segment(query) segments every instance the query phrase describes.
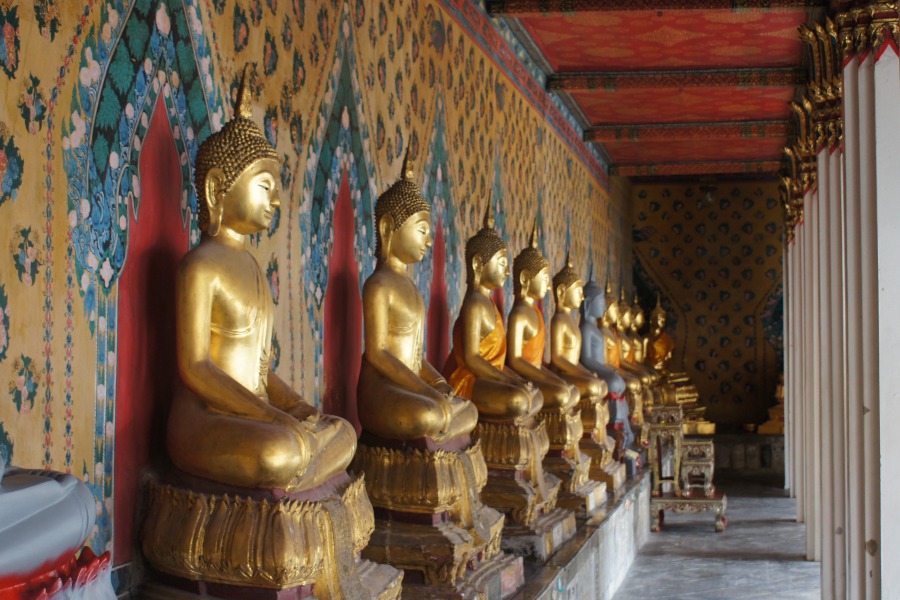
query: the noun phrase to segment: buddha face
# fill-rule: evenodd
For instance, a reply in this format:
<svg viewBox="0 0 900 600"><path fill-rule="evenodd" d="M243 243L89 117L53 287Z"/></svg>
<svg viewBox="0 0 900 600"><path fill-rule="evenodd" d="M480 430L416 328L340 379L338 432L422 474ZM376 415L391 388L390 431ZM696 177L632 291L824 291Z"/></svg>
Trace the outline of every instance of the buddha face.
<svg viewBox="0 0 900 600"><path fill-rule="evenodd" d="M655 314L651 315L651 325L655 330L662 331L665 327L666 321L666 317L664 313L660 312L656 312Z"/></svg>
<svg viewBox="0 0 900 600"><path fill-rule="evenodd" d="M417 263L423 259L428 249L432 246L431 223L431 211L419 211L411 216L395 231L391 235L390 252L405 264Z"/></svg>
<svg viewBox="0 0 900 600"><path fill-rule="evenodd" d="M246 235L268 228L276 209L280 206L279 185L279 162L269 158L256 161L246 168L237 178L229 189L223 192L217 191L221 200L222 219L221 224L241 234Z"/></svg>
<svg viewBox="0 0 900 600"><path fill-rule="evenodd" d="M480 283L489 289L497 289L503 286L504 283L509 275L509 259L507 250L505 249L499 251L488 261L481 266Z"/></svg>
<svg viewBox="0 0 900 600"><path fill-rule="evenodd" d="M585 307L585 318L593 320L600 319L603 315L605 311L605 300L602 293L595 296Z"/></svg>
<svg viewBox="0 0 900 600"><path fill-rule="evenodd" d="M614 325L618 323L619 317L619 307L616 301L611 302L603 316L605 322L609 325Z"/></svg>
<svg viewBox="0 0 900 600"><path fill-rule="evenodd" d="M643 310L634 311L634 315L632 321L632 329L636 334L643 327L645 322Z"/></svg>
<svg viewBox="0 0 900 600"><path fill-rule="evenodd" d="M581 281L577 281L570 286L560 295L561 305L570 309L575 310L579 308L584 300L583 285Z"/></svg>
<svg viewBox="0 0 900 600"><path fill-rule="evenodd" d="M548 290L550 281L549 267L544 267L534 276L530 280L526 282L527 288L523 286L528 296L537 300L543 299Z"/></svg>

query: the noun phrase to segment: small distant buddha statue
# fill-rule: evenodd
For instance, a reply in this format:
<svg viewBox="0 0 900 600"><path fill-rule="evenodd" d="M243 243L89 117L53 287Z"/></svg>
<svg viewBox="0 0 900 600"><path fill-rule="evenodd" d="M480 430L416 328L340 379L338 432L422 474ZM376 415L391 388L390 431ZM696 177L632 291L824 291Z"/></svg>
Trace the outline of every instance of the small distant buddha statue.
<svg viewBox="0 0 900 600"><path fill-rule="evenodd" d="M630 448L634 440L634 435L631 428L628 405L626 398L627 384L614 359L618 357L618 346L613 335L603 323L603 317L607 313L606 296L600 285L594 281L589 281L584 288L585 301L582 305L582 317L581 326L582 342L580 360L584 366L606 381L609 391L607 406L610 414L608 429L615 434L616 446L614 457L620 460L625 449Z"/></svg>
<svg viewBox="0 0 900 600"><path fill-rule="evenodd" d="M555 508L560 487L559 479L543 470L542 460L549 450L549 440L544 422L538 414L545 403L541 390L506 367L507 339L503 318L491 297L491 292L501 287L509 274L507 245L494 228L493 212L489 200L482 228L467 242L465 252L468 288L453 330L453 348L444 370L456 393L472 399L479 411L479 424L475 431L482 445L488 472L488 480L482 495L485 503L507 513L503 542L517 551L523 551L523 545L514 540L525 538L529 542L528 550L543 561L553 553L558 545L574 533L575 519L571 512ZM553 528L565 534L554 538Z"/></svg>
<svg viewBox="0 0 900 600"><path fill-rule="evenodd" d="M639 377L627 367L626 359L630 346L623 344L622 336L619 331L619 326L622 322L621 313L622 305L616 297L609 283L607 283L606 294L606 310L601 319L601 326L605 339L606 361L609 365L614 366L626 382L626 398L629 408L629 418L633 426L641 425L642 421L642 414L636 414L635 409L642 406L644 391L642 383ZM623 357L623 347L627 353Z"/></svg>
<svg viewBox="0 0 900 600"><path fill-rule="evenodd" d="M660 299L657 295L657 303L650 315L648 342L645 363L661 375L663 384L662 388L665 392L663 397L665 402L674 402L681 405L684 419L684 433L688 435L701 434L710 435L715 433L715 424L704 419L706 408L700 404L698 390L686 372L672 372L670 365L675 343L674 339L665 329L667 316Z"/></svg>
<svg viewBox="0 0 900 600"><path fill-rule="evenodd" d="M324 596L353 597L360 595L356 556L371 534L372 511L361 479L352 480L345 471L357 448L354 428L341 418L321 414L270 369L275 307L263 271L249 250L249 235L267 228L278 206L281 164L276 153L254 121L244 72L232 120L202 143L197 154L195 173L202 241L182 258L177 275L176 314L177 359L181 385L172 402L167 429L167 453L178 471L152 483L150 505L143 532L143 551L153 568L190 581L212 581L230 586L278 589L307 587ZM345 511L339 521L352 529L349 537L320 529L324 511L317 503L325 497ZM377 597L393 597L398 593L400 574L393 571L388 590L376 590ZM265 553L249 550L274 538L283 540ZM236 537L228 533L235 518L248 533ZM268 517L274 503L287 515L275 520ZM334 559L346 566L348 571L338 578ZM209 505L209 509L197 513L196 505Z"/></svg>
<svg viewBox="0 0 900 600"><path fill-rule="evenodd" d="M544 467L562 480L563 484L559 500L560 505L577 511L579 517L589 518L600 503L601 495L605 496L605 484L599 484L589 478L591 459L580 450L580 441L584 432L579 405L581 392L577 385L571 383L543 364L546 334L543 312L536 302L544 300L550 283L549 263L538 248L537 225L535 221L529 245L515 257L513 269L515 300L509 315L507 365L524 379L534 383L543 392L544 404L541 413L547 426L550 445L548 454L544 461ZM594 380L595 388L601 382ZM590 384L582 380L585 387Z"/></svg>
<svg viewBox="0 0 900 600"><path fill-rule="evenodd" d="M581 307L584 300L583 281L574 269L567 253L565 266L554 277L552 281L556 304L556 310L551 321L551 357L550 368L564 380L578 388L581 396L579 405L584 432L580 447L591 459L590 478L604 482L608 489L615 490L624 483L625 474L624 465L612 459L616 441L608 436L607 429L610 415L607 400L610 391L607 382L582 364L582 332L573 313Z"/></svg>
<svg viewBox="0 0 900 600"><path fill-rule="evenodd" d="M375 207L377 265L363 287L365 345L358 386L358 412L363 429L353 468L365 472L368 492L376 511L375 533L363 555L379 562L388 562L405 571L407 582L438 587L423 593L463 593L468 581L479 580L478 571L488 571L507 558L499 550L504 515L482 504L480 496L486 469L481 448L470 436L478 421L478 409L469 399L457 395L441 374L424 357L426 314L424 301L409 273L410 266L422 261L431 245L431 208L415 182L407 148L400 179L378 197ZM521 562L516 576L522 580Z"/></svg>

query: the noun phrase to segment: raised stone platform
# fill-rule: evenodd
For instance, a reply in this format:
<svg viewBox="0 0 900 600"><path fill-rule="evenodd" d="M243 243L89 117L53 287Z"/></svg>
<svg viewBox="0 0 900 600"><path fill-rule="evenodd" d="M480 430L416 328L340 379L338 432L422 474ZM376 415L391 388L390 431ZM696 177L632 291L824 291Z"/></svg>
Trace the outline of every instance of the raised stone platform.
<svg viewBox="0 0 900 600"><path fill-rule="evenodd" d="M542 565L526 560L525 568L526 580L525 587L510 600L549 600L553 598L575 598L588 600L610 600L623 582L630 566L638 552L649 536L650 476L646 473L626 483L616 501L610 501L605 516L598 524L581 526L570 540Z"/></svg>

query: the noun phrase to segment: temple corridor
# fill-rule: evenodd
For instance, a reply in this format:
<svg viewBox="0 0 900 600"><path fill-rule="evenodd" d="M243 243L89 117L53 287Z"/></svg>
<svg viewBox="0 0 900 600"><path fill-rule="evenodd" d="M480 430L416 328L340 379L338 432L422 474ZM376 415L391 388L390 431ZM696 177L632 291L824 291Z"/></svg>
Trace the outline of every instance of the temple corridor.
<svg viewBox="0 0 900 600"><path fill-rule="evenodd" d="M639 553L615 599L650 598L657 600L732 600L773 597L795 600L818 600L820 596L820 563L805 560L805 525L796 523L796 500L786 496L785 491L776 485L723 480L716 485L728 495L728 527L723 534L713 534L709 514L667 514L663 532L652 534Z"/></svg>

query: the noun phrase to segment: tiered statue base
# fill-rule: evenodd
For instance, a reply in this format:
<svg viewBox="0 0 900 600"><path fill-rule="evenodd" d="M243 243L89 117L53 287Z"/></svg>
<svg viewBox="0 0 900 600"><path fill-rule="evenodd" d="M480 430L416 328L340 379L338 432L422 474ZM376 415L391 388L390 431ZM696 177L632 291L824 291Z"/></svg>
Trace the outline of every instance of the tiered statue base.
<svg viewBox="0 0 900 600"><path fill-rule="evenodd" d="M531 556L540 561L546 561L563 543L574 535L576 523L574 513L556 507L561 485L559 478L543 471L542 458L548 453L549 443L546 427L542 419L523 424L479 422L475 434L481 445L487 469L487 482L482 492L484 503L504 513L506 518L502 539L502 548L519 556Z"/></svg>
<svg viewBox="0 0 900 600"><path fill-rule="evenodd" d="M439 445L428 439L409 441L384 440L364 431L352 466L367 473L367 489L375 510L375 530L362 556L374 561L388 563L405 572L403 598L453 598L502 599L512 594L522 586L524 579L521 559L503 554L500 549L504 518L501 513L482 504L479 493L485 484L487 473L480 445L471 443L467 435Z"/></svg>
<svg viewBox="0 0 900 600"><path fill-rule="evenodd" d="M590 465L589 478L604 483L608 492L615 498L620 492L626 480L626 469L624 464L614 459L616 441L612 438L608 437L607 426L610 417L608 404L599 398L589 397L582 399L579 405L584 432L580 444L580 450L590 458Z"/></svg>
<svg viewBox="0 0 900 600"><path fill-rule="evenodd" d="M550 410L541 412L548 433L549 449L543 463L545 470L557 476L562 481L558 499L558 506L574 511L577 519L589 521L602 518L603 513L600 509L606 504L606 483L596 481L590 478L591 458L580 450L579 440L583 437L584 432L581 413L579 408L564 414L557 410Z"/></svg>
<svg viewBox="0 0 900 600"><path fill-rule="evenodd" d="M253 490L229 487L174 471L164 479L153 475L147 483L148 507L142 533L142 546L145 559L167 585L200 594L223 598L297 599L302 598L376 598L383 600L399 598L402 574L388 566L372 564L358 558L373 529L373 510L366 495L363 477L352 478L344 472L314 489L289 494L279 490Z"/></svg>

